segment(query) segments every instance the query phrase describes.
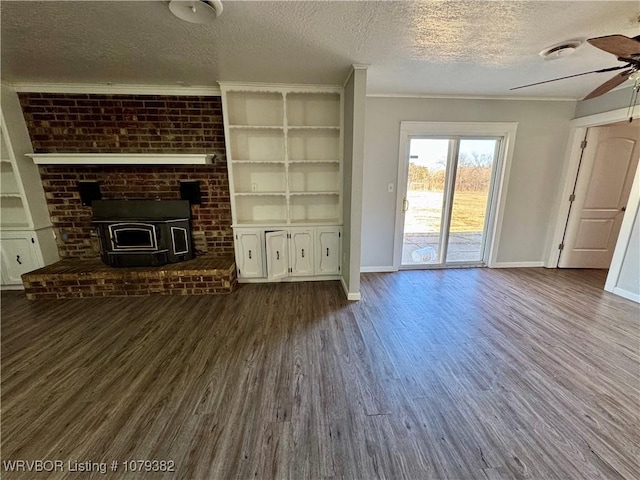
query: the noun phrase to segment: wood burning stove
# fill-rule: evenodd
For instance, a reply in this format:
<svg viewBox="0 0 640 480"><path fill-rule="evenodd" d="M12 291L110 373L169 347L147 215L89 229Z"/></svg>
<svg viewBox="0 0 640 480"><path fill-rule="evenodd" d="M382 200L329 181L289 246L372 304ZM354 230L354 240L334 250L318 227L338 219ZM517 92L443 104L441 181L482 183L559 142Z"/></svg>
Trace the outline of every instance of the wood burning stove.
<svg viewBox="0 0 640 480"><path fill-rule="evenodd" d="M97 200L92 202L93 214L93 222L97 229L101 247L101 258L106 264L117 267L160 265L179 262L193 258L190 224L190 206L187 200L171 201L149 200Z"/></svg>

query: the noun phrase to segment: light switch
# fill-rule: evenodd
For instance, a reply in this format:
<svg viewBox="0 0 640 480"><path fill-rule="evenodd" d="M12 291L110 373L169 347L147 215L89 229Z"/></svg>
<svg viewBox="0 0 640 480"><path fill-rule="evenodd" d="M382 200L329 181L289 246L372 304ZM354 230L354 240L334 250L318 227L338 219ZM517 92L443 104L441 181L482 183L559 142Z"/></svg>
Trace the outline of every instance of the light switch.
<svg viewBox="0 0 640 480"><path fill-rule="evenodd" d="M389 193L393 193L394 191L394 183L388 183L388 191Z"/></svg>

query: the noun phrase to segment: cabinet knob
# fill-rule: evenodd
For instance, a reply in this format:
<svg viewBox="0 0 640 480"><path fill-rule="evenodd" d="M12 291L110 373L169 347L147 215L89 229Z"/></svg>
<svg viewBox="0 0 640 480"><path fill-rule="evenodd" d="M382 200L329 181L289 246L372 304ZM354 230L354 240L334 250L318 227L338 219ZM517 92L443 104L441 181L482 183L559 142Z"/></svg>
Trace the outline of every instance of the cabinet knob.
<svg viewBox="0 0 640 480"><path fill-rule="evenodd" d="M304 249L301 249L301 257L304 258L305 256Z"/></svg>
<svg viewBox="0 0 640 480"><path fill-rule="evenodd" d="M252 251L250 250L248 250L248 258L251 259L252 259Z"/></svg>
<svg viewBox="0 0 640 480"><path fill-rule="evenodd" d="M330 254L329 248L327 248L326 251L326 256L328 257Z"/></svg>
<svg viewBox="0 0 640 480"><path fill-rule="evenodd" d="M276 259L279 260L280 258L279 251L276 251Z"/></svg>
<svg viewBox="0 0 640 480"><path fill-rule="evenodd" d="M18 255L17 254L16 259L17 263L21 265L22 265L22 263L20 259L20 256Z"/></svg>

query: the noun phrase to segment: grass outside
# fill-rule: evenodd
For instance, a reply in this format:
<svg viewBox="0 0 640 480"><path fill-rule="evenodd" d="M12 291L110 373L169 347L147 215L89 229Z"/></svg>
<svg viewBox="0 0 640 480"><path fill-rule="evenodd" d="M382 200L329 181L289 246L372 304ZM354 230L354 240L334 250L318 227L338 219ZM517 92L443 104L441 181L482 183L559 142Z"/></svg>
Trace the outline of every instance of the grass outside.
<svg viewBox="0 0 640 480"><path fill-rule="evenodd" d="M406 214L405 221L405 233L437 233L440 229L443 196L443 192L412 190L408 192L409 209ZM451 224L451 232L459 233L474 232L482 232L484 228L485 215L486 211L488 192L460 191L455 193Z"/></svg>

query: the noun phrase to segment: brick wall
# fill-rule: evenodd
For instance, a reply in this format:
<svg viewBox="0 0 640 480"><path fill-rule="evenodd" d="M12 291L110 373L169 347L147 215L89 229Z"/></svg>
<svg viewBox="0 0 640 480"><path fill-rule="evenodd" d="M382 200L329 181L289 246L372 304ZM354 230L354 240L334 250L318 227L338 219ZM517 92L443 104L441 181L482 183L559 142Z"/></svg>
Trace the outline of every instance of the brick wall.
<svg viewBox="0 0 640 480"><path fill-rule="evenodd" d="M196 247L214 254L228 255L233 253L229 191L226 163L221 100L217 97L20 93L19 97L35 153L209 153L217 155L213 165L197 166L64 166L41 166L40 171L52 222L57 233L59 253L62 258L86 258L98 255L98 247L91 223L92 208L82 206L77 188L78 181L99 181L103 199L143 198L180 199L179 180L199 181L202 194L202 206L192 206L192 222Z"/></svg>
<svg viewBox="0 0 640 480"><path fill-rule="evenodd" d="M225 149L221 97L182 96L116 95L27 93L19 93L19 97L35 153L155 153L165 152L178 153L213 153L224 159Z"/></svg>

